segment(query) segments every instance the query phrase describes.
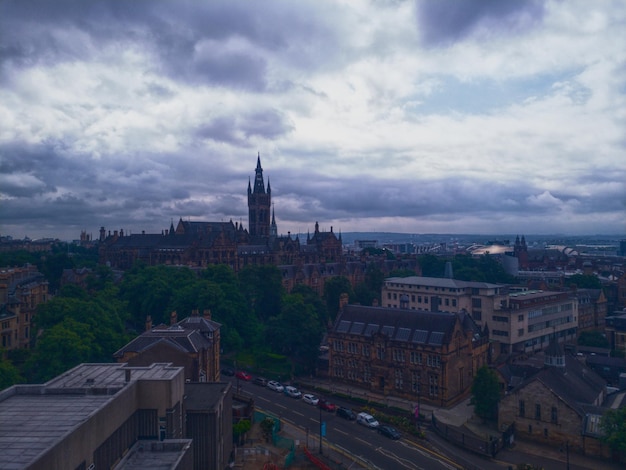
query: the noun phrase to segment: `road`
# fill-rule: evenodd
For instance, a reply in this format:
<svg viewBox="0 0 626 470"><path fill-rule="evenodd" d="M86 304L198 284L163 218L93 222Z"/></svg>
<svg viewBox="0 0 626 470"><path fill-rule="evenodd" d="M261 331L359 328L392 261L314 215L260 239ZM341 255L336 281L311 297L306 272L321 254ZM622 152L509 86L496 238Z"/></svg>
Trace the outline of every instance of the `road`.
<svg viewBox="0 0 626 470"><path fill-rule="evenodd" d="M349 421L311 405L277 392L239 380L241 390L254 396L257 407L302 430L310 447L317 448L319 444L320 416L326 424L326 435L323 440L322 451L330 447L358 457L368 462L374 467L382 469L394 468L412 470L454 470L461 468L448 458L405 438L395 441L384 436L353 421ZM350 403L332 400L335 404L350 407Z"/></svg>

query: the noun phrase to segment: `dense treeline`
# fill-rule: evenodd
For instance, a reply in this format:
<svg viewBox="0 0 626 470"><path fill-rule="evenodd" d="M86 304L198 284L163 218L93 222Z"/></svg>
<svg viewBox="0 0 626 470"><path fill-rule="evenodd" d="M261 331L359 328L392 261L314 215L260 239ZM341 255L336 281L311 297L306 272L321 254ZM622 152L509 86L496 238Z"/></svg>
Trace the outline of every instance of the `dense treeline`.
<svg viewBox="0 0 626 470"><path fill-rule="evenodd" d="M25 351L12 351L8 356L10 361L0 360L0 388L20 381L39 382L47 380L82 362L110 362L114 352L144 330L147 317L151 317L153 325L169 324L171 312L177 311L179 321L195 310L210 310L213 319L221 324L221 344L224 356L229 357L248 352L255 357L284 357L291 361L291 371L309 372L314 368L321 339L328 326L337 317L340 296L347 292L350 302L369 306L380 301L381 288L386 276L374 262L367 266L364 281L353 288L347 278L338 276L327 280L322 298L307 286L299 285L288 294L283 288L280 271L275 266L249 266L237 273L223 265L210 266L202 271L179 267L137 265L125 273L121 281L115 284L111 269L95 264L96 253L74 247L71 252L66 247L44 255L17 253L0 257L0 265L15 266L27 262L35 264L46 276L56 294L48 303L39 306L33 328L37 333L32 349ZM457 257L452 260L456 278L494 282L506 282L510 280L496 261L490 258ZM86 289L71 284L59 289L62 270L80 266L93 267L93 273L87 280ZM443 277L445 261L430 254L419 259L425 276ZM417 274L409 269L388 274L392 277L404 277Z"/></svg>

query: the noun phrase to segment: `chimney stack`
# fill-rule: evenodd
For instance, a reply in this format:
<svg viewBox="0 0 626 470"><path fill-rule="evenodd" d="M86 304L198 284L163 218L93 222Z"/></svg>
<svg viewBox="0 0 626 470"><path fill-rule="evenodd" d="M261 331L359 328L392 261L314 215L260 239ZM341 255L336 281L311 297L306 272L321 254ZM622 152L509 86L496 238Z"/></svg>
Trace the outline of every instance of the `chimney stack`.
<svg viewBox="0 0 626 470"><path fill-rule="evenodd" d="M146 318L145 327L145 331L150 331L152 328L152 320L151 315L148 315Z"/></svg>
<svg viewBox="0 0 626 470"><path fill-rule="evenodd" d="M211 310L209 309L204 309L203 314L204 319L210 321L211 319Z"/></svg>
<svg viewBox="0 0 626 470"><path fill-rule="evenodd" d="M177 312L175 311L173 311L170 316L170 325L174 326L177 322Z"/></svg>
<svg viewBox="0 0 626 470"><path fill-rule="evenodd" d="M342 293L340 296L339 305L339 309L340 311L348 304L349 300L349 295L346 293Z"/></svg>

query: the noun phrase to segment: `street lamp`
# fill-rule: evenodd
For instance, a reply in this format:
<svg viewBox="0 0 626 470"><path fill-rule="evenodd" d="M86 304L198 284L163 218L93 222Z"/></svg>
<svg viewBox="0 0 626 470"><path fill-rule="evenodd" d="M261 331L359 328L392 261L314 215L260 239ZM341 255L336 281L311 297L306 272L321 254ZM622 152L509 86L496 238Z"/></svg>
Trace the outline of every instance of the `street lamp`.
<svg viewBox="0 0 626 470"><path fill-rule="evenodd" d="M322 409L318 401L319 415L319 437L320 441L319 448L319 454L323 456L322 445L323 434L322 415Z"/></svg>
<svg viewBox="0 0 626 470"><path fill-rule="evenodd" d="M420 398L420 386L419 381L413 383L413 387L417 392L417 406L414 412L415 420L416 418L417 427L418 431L421 431L420 421L419 423L421 409Z"/></svg>

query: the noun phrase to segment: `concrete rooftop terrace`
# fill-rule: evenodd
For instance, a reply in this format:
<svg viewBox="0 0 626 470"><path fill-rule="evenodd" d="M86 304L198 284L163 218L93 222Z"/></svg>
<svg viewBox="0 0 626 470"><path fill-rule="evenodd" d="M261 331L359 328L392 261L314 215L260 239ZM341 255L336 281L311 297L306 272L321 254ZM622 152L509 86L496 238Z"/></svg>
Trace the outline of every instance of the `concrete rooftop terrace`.
<svg viewBox="0 0 626 470"><path fill-rule="evenodd" d="M148 367L127 367L123 364L82 364L42 385L17 385L0 392L0 468L4 470L20 469L25 468L105 405L130 381L141 380L162 380L172 377L182 369L166 364L154 364Z"/></svg>

